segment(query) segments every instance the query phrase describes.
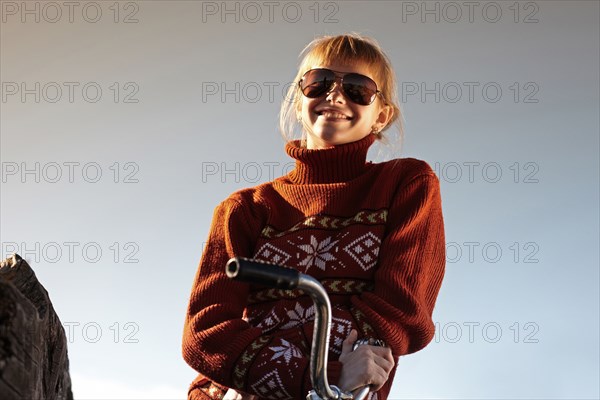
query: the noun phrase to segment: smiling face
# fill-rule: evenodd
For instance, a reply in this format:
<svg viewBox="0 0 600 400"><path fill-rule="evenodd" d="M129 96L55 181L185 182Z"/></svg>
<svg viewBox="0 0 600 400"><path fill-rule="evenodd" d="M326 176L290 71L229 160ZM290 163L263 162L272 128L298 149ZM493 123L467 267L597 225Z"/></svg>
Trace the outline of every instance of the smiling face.
<svg viewBox="0 0 600 400"><path fill-rule="evenodd" d="M385 105L378 95L372 104L364 106L354 103L346 96L341 87L338 79L330 91L316 98L309 98L302 96L300 112L304 129L306 133L307 149L314 149L325 148L357 141L364 138L372 132L374 128L379 131L383 129L392 116L393 112L392 107ZM311 68L327 68L342 73L358 73L369 77L377 83L378 88L382 87L366 65L362 63L350 64L329 63L315 66Z"/></svg>

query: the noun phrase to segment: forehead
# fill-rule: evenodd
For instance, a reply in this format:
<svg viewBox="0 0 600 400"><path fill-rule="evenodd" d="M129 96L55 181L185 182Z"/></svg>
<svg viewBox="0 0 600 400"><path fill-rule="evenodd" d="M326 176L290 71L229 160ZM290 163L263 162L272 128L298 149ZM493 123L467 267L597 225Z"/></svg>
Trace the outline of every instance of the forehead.
<svg viewBox="0 0 600 400"><path fill-rule="evenodd" d="M363 62L344 63L338 62L322 62L313 64L310 68L327 68L336 71L344 73L358 73L369 77L375 80L375 76L372 70L369 65Z"/></svg>

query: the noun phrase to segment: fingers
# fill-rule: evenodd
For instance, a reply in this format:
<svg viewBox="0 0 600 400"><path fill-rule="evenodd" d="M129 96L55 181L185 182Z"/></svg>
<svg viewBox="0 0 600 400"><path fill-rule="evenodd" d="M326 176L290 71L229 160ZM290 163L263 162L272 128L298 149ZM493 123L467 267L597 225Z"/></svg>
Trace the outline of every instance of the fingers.
<svg viewBox="0 0 600 400"><path fill-rule="evenodd" d="M362 373L363 385L371 385L371 391L378 391L387 382L389 375L395 364L391 349L381 347L364 345L366 346L361 346L355 350L354 355L360 359L362 364Z"/></svg>
<svg viewBox="0 0 600 400"><path fill-rule="evenodd" d="M258 399L255 395L244 394L230 388L225 394L223 398L223 400L256 400Z"/></svg>
<svg viewBox="0 0 600 400"><path fill-rule="evenodd" d="M342 347L342 355L345 355L351 353L353 345L356 341L358 337L358 332L354 329L352 329L352 330L348 336L344 341Z"/></svg>
<svg viewBox="0 0 600 400"><path fill-rule="evenodd" d="M371 386L371 391L377 391L387 382L389 375L389 371L379 365L375 359L360 359L360 364L354 367L355 379L353 383L355 388L366 386Z"/></svg>
<svg viewBox="0 0 600 400"><path fill-rule="evenodd" d="M384 347L365 345L359 346L355 351L351 351L351 345L356 341L357 333L353 330L343 343L343 350L339 360L343 365L340 381L340 388L347 390L354 390L364 386L371 385L371 391L375 391L380 390L387 381L390 373L395 364L391 349Z"/></svg>
<svg viewBox="0 0 600 400"><path fill-rule="evenodd" d="M355 350L356 356L364 360L370 360L376 365L383 369L388 373L392 370L395 364L395 361L392 354L391 349L383 347L365 345L359 347Z"/></svg>
<svg viewBox="0 0 600 400"><path fill-rule="evenodd" d="M376 349L372 352L378 354L372 357L373 363L376 367L373 371L373 376L378 377L372 383L372 391L376 391L380 390L382 386L386 383L393 368L395 364L393 357L391 355L391 350L387 349L383 349L379 348L381 349ZM381 355L381 350L390 350L382 353Z"/></svg>
<svg viewBox="0 0 600 400"><path fill-rule="evenodd" d="M391 349L387 348L380 348L372 347L372 349L379 357L375 361L379 361L379 365L386 370L387 374L391 371L395 365L395 361L393 357Z"/></svg>
<svg viewBox="0 0 600 400"><path fill-rule="evenodd" d="M381 389L388 379L389 373L378 367L371 370L369 374L370 380L369 384L372 388L370 390L375 392Z"/></svg>

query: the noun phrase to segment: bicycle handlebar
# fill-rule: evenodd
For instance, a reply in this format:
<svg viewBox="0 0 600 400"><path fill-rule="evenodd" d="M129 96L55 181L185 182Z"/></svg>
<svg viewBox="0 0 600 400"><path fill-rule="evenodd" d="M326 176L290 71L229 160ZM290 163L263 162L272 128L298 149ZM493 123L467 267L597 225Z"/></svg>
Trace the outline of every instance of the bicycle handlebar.
<svg viewBox="0 0 600 400"><path fill-rule="evenodd" d="M241 257L235 257L230 259L226 266L226 275L230 278L248 283L257 284L282 289L293 289L297 287L300 279L300 272L294 269Z"/></svg>
<svg viewBox="0 0 600 400"><path fill-rule="evenodd" d="M314 390L307 395L307 399L360 400L364 399L369 392L369 387L367 386L354 392L355 394L344 392L334 385L329 385L326 372L329 347L331 320L331 304L327 293L318 280L294 269L279 265L241 257L234 257L227 262L226 273L228 277L235 280L283 289L291 289L298 288L310 296L315 304L315 320L310 360L310 372Z"/></svg>

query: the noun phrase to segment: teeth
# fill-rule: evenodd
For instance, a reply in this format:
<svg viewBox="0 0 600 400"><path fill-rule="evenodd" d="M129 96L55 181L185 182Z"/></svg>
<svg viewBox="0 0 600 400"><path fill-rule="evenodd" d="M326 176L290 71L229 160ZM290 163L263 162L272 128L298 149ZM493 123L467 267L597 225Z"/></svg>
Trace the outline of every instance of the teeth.
<svg viewBox="0 0 600 400"><path fill-rule="evenodd" d="M325 111L320 114L322 115L329 118L345 119L349 118L344 115L339 113L338 113L327 111Z"/></svg>

